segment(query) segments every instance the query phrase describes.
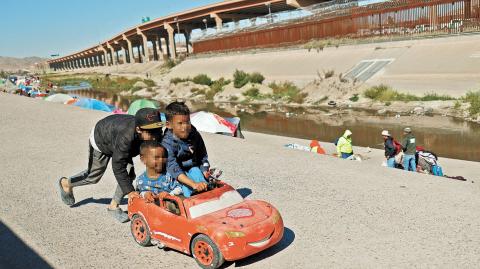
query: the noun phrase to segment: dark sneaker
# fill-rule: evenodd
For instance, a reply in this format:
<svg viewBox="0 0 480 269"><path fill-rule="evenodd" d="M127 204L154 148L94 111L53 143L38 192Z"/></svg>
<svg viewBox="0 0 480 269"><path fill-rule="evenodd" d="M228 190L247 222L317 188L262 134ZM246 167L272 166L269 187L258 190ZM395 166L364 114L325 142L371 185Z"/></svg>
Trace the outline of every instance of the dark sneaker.
<svg viewBox="0 0 480 269"><path fill-rule="evenodd" d="M75 204L75 199L73 193L73 191L68 192L65 192L62 186L61 181L64 179L68 179L64 177L61 177L58 182L58 187L62 202L69 206L71 206Z"/></svg>
<svg viewBox="0 0 480 269"><path fill-rule="evenodd" d="M118 207L119 208L113 209L107 208L108 213L114 217L115 219L121 223L124 223L129 221L129 218L127 213L122 210L122 209Z"/></svg>

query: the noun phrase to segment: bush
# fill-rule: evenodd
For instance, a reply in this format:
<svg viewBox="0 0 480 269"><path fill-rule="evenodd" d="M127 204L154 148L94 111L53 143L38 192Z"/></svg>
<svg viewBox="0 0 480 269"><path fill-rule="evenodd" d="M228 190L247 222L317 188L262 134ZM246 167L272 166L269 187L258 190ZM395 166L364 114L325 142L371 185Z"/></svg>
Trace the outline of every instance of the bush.
<svg viewBox="0 0 480 269"><path fill-rule="evenodd" d="M214 96L218 93L222 91L224 86L229 84L232 81L228 80L225 80L223 77L218 80L214 81L210 86L210 90L205 93L207 99L209 100L213 100Z"/></svg>
<svg viewBox="0 0 480 269"><path fill-rule="evenodd" d="M471 116L476 116L474 115L480 114L480 91L476 91L478 92L468 92L464 98L465 101L469 103L470 103L469 112Z"/></svg>
<svg viewBox="0 0 480 269"><path fill-rule="evenodd" d="M241 88L247 84L250 80L249 74L245 72L240 70L236 70L233 76L234 78L234 87L237 88Z"/></svg>
<svg viewBox="0 0 480 269"><path fill-rule="evenodd" d="M308 94L304 93L301 93L299 88L291 82L285 82L278 84L275 82L271 83L270 83L269 87L273 89L273 94L272 98L276 100L281 99L285 99L290 102L300 103L299 104L303 103Z"/></svg>
<svg viewBox="0 0 480 269"><path fill-rule="evenodd" d="M205 74L200 74L196 76L195 76L192 81L196 84L210 86L212 85L212 79Z"/></svg>
<svg viewBox="0 0 480 269"><path fill-rule="evenodd" d="M178 85L176 84L189 81L191 80L188 78L184 78L174 77L176 78L172 78L170 81L171 85L172 84Z"/></svg>
<svg viewBox="0 0 480 269"><path fill-rule="evenodd" d="M242 94L247 97L254 99L259 99L261 96L260 92L258 88L252 87L254 88L252 88L248 90L243 93Z"/></svg>
<svg viewBox="0 0 480 269"><path fill-rule="evenodd" d="M148 87L152 87L156 86L155 82L153 80L149 79L144 79L143 81Z"/></svg>
<svg viewBox="0 0 480 269"><path fill-rule="evenodd" d="M359 99L359 94L354 94L353 96L348 99L353 102L357 102Z"/></svg>
<svg viewBox="0 0 480 269"><path fill-rule="evenodd" d="M170 59L167 59L163 65L161 65L165 68L170 69L176 66L177 64L174 60Z"/></svg>
<svg viewBox="0 0 480 269"><path fill-rule="evenodd" d="M251 73L249 76L250 79L249 79L251 83L260 84L262 84L265 79L265 77L261 74L257 72L253 72L255 73Z"/></svg>
<svg viewBox="0 0 480 269"><path fill-rule="evenodd" d="M325 72L324 70L324 75L325 79L327 79L333 77L335 75L335 71L334 70L330 70Z"/></svg>

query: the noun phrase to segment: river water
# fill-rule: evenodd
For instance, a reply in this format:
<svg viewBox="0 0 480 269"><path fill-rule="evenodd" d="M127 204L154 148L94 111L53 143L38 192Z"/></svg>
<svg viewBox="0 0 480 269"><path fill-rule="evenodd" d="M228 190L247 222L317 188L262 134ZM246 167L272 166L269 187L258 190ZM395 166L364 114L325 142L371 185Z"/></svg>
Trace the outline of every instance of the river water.
<svg viewBox="0 0 480 269"><path fill-rule="evenodd" d="M333 142L337 137L341 136L346 129L350 129L353 133L353 141L354 145L381 149L383 141L380 134L382 130L388 130L397 140L402 141L402 130L407 126L412 128L417 140L417 144L444 157L458 159L474 161L480 161L480 124L467 122L448 117L436 116L388 115L379 116L370 111L327 109L306 109L264 105L246 105L224 104L217 105L210 103L190 103L192 112L203 110L213 112L226 117L237 116L241 118L241 126L242 130L306 139L315 139L321 141ZM95 98L116 106L126 111L133 99L90 90L73 92L82 97ZM164 108L165 104L160 104L160 108Z"/></svg>

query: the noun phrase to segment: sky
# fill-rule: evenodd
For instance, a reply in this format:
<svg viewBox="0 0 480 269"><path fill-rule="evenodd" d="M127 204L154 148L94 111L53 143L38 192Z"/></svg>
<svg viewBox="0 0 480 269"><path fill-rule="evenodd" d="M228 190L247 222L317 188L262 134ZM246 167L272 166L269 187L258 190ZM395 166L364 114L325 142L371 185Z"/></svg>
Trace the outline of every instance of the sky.
<svg viewBox="0 0 480 269"><path fill-rule="evenodd" d="M129 0L0 0L0 56L17 57L24 57L35 56L48 58L53 54L67 55L97 44L141 23L142 17L149 16L152 20L159 17L181 11L217 2L221 0L143 0L139 1Z"/></svg>

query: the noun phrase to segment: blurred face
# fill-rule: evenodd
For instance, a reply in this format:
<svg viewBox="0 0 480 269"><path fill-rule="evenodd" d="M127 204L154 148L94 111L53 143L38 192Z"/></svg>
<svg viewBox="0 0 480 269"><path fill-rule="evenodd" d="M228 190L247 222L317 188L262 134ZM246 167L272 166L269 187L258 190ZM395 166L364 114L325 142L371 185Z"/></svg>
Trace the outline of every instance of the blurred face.
<svg viewBox="0 0 480 269"><path fill-rule="evenodd" d="M388 138L388 136L383 136L383 139L386 141Z"/></svg>
<svg viewBox="0 0 480 269"><path fill-rule="evenodd" d="M167 127L171 129L174 135L181 139L187 139L191 131L190 115L174 115L172 119L170 119L172 120L167 122Z"/></svg>
<svg viewBox="0 0 480 269"><path fill-rule="evenodd" d="M156 129L147 130L136 127L137 132L142 140L144 141L155 140L161 140L161 130L160 128Z"/></svg>
<svg viewBox="0 0 480 269"><path fill-rule="evenodd" d="M166 155L163 148L159 147L150 147L152 148L147 148L143 154L142 154L140 160L145 164L148 173L148 171L157 173L161 173L164 169L166 162Z"/></svg>

